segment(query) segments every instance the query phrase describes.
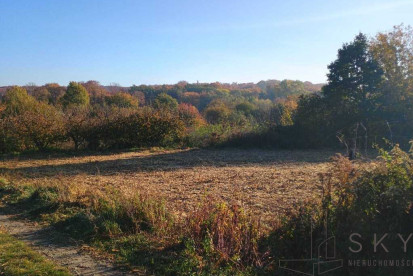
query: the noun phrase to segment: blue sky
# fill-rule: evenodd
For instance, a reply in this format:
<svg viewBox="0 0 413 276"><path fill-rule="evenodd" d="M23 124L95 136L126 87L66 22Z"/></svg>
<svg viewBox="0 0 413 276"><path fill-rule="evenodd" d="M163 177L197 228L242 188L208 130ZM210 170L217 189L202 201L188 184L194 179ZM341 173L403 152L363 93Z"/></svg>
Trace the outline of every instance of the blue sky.
<svg viewBox="0 0 413 276"><path fill-rule="evenodd" d="M345 42L351 41L359 31L372 35L379 31L386 31L398 24L413 25L413 0L405 1L307 0L257 0L253 1L235 0L149 0L145 1L119 0L49 0L0 0L0 86L13 84L22 85L32 82L40 85L54 81L66 86L69 81L99 80L103 85L115 82L122 85L175 83L181 80L192 82L255 82L268 79L297 79L323 83L326 79L327 65L335 59L338 48Z"/></svg>

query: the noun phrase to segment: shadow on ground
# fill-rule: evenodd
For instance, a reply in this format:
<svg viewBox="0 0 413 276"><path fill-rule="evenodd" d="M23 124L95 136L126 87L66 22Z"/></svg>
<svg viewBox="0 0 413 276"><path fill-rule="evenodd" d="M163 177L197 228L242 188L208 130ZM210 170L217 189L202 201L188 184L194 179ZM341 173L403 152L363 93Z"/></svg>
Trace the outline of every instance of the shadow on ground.
<svg viewBox="0 0 413 276"><path fill-rule="evenodd" d="M75 175L79 174L100 175L108 175L131 172L170 171L180 169L203 167L247 166L263 166L282 163L318 163L328 161L330 157L334 155L335 151L297 151L253 150L206 150L194 149L190 150L156 153L148 155L138 153L127 153L126 156L118 153L98 155L82 155L73 159L65 157L61 157L68 161L55 164L60 159L50 159L48 156L41 159L38 156L32 160L42 160L40 165L38 162L33 165L12 167L8 165L7 160L0 167L0 173L9 174L21 174L27 177L37 177L61 175ZM26 158L22 159L28 163L31 159Z"/></svg>

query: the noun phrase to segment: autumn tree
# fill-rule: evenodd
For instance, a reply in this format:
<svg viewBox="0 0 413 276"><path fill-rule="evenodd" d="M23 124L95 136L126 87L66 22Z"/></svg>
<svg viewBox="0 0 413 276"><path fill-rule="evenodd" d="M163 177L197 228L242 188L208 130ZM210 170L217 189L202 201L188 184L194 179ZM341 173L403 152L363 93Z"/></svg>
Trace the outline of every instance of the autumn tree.
<svg viewBox="0 0 413 276"><path fill-rule="evenodd" d="M173 111L173 110L177 110L178 106L178 103L176 99L165 93L160 93L156 98L154 102L154 107L157 109L167 109Z"/></svg>
<svg viewBox="0 0 413 276"><path fill-rule="evenodd" d="M229 108L221 101L216 100L216 101L211 102L204 111L204 115L206 119L209 123L214 124L223 123L229 116L231 112Z"/></svg>
<svg viewBox="0 0 413 276"><path fill-rule="evenodd" d="M90 98L90 102L92 105L96 104L101 105L105 103L105 99L108 95L109 97L109 92L97 81L96 81L91 80L81 84L84 86L88 93Z"/></svg>
<svg viewBox="0 0 413 276"><path fill-rule="evenodd" d="M73 106L85 106L89 105L90 99L89 100L89 95L87 91L80 83L74 82L70 82L65 93L62 98L61 101L64 107Z"/></svg>
<svg viewBox="0 0 413 276"><path fill-rule="evenodd" d="M2 103L4 104L0 104L0 153L6 153L14 151L20 149L22 144L19 138L13 130L12 131L13 126L13 122L14 121L10 120L11 114L6 112L6 104Z"/></svg>
<svg viewBox="0 0 413 276"><path fill-rule="evenodd" d="M24 111L32 109L34 105L35 101L35 100L32 96L28 95L27 91L23 88L18 86L13 86L7 90L3 98L3 101L5 105L5 114L9 115L23 113Z"/></svg>
<svg viewBox="0 0 413 276"><path fill-rule="evenodd" d="M285 98L288 96L293 96L293 95L297 96L305 94L308 94L309 92L306 88L303 82L299 81L287 80L283 80L283 81L271 84L266 87L266 91L268 95L268 96L271 100L275 100L279 98Z"/></svg>
<svg viewBox="0 0 413 276"><path fill-rule="evenodd" d="M138 99L127 93L123 92L119 92L115 94L110 96L105 97L105 102L110 106L114 106L122 108L137 108L139 105Z"/></svg>
<svg viewBox="0 0 413 276"><path fill-rule="evenodd" d="M247 116L252 115L252 114L255 109L255 107L252 103L245 101L241 103L240 103L235 106L235 109L239 112Z"/></svg>
<svg viewBox="0 0 413 276"><path fill-rule="evenodd" d="M205 123L201 115L196 107L192 105L184 103L180 103L182 104L179 104L178 109L179 118L185 123L186 127L191 127L195 126L196 127L201 125Z"/></svg>
<svg viewBox="0 0 413 276"><path fill-rule="evenodd" d="M49 102L51 98L51 94L46 87L42 86L41 87L37 87L33 90L32 95L36 100L47 103Z"/></svg>
<svg viewBox="0 0 413 276"><path fill-rule="evenodd" d="M135 91L131 93L130 94L137 99L139 105L144 106L146 104L146 100L145 95L143 92L139 91Z"/></svg>
<svg viewBox="0 0 413 276"><path fill-rule="evenodd" d="M3 151L12 150L22 150L32 148L43 150L53 143L62 138L64 133L62 121L62 116L56 108L45 103L36 101L32 96L28 95L25 89L16 86L9 89L6 93L4 99L4 104L5 108L0 116L2 128L1 137Z"/></svg>
<svg viewBox="0 0 413 276"><path fill-rule="evenodd" d="M73 106L66 109L64 115L65 115L65 119L64 123L66 135L69 138L73 141L75 150L78 150L82 144L86 142L86 138L93 133L87 133L92 131L91 124L92 118L91 120L90 111L88 107L78 106Z"/></svg>
<svg viewBox="0 0 413 276"><path fill-rule="evenodd" d="M11 118L14 122L13 130L18 136L26 141L26 148L33 146L40 150L44 150L52 144L63 138L64 134L63 121L63 117L56 108L43 102L35 102L34 106L30 109Z"/></svg>
<svg viewBox="0 0 413 276"><path fill-rule="evenodd" d="M386 120L399 124L413 118L408 113L412 114L413 92L413 30L410 26L406 27L400 25L394 27L392 31L379 33L372 39L370 48L373 55L380 65L384 72L385 81L382 86L380 96L381 110Z"/></svg>
<svg viewBox="0 0 413 276"><path fill-rule="evenodd" d="M297 108L297 103L296 98L289 96L290 97L279 99L276 102L276 103L272 109L273 116L275 120L276 125L283 126L290 126L294 124L294 123L293 119Z"/></svg>
<svg viewBox="0 0 413 276"><path fill-rule="evenodd" d="M66 92L66 88L56 83L49 83L43 86L48 90L48 91L50 95L49 102L53 104L53 105L57 105L58 104L65 93Z"/></svg>
<svg viewBox="0 0 413 276"><path fill-rule="evenodd" d="M199 93L193 92L186 92L182 94L182 102L190 104L198 108L199 108L200 100L201 95Z"/></svg>

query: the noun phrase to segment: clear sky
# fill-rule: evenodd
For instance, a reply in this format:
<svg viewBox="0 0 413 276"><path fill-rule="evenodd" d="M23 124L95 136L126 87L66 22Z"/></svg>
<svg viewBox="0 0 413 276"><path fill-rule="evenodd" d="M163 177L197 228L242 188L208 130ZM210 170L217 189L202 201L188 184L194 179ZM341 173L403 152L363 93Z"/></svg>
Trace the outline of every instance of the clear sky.
<svg viewBox="0 0 413 276"><path fill-rule="evenodd" d="M309 0L147 0L0 0L0 86L13 84L22 85L33 82L39 85L51 82L67 85L69 81L99 80L104 85L114 82L122 85L175 83L181 80L192 82L255 82L268 79L295 79L322 82L326 81L327 64L334 60L338 49L345 42L351 41L359 31L372 35L379 31L386 31L398 24L413 25L413 1Z"/></svg>

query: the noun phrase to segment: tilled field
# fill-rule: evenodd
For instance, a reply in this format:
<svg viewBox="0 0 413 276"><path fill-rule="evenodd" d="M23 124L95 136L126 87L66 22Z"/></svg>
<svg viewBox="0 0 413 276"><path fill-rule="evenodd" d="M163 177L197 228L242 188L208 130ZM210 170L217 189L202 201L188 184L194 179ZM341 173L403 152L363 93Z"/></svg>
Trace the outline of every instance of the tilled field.
<svg viewBox="0 0 413 276"><path fill-rule="evenodd" d="M243 205L264 221L272 221L280 215L306 201L319 199L320 191L318 174L326 172L331 164L328 159L336 153L332 151L282 151L260 150L176 150L174 151L148 151L75 156L59 155L6 159L0 163L0 170L17 183L31 183L37 185L58 184L67 185L75 189L90 193L109 193L120 192L130 195L137 193L146 193L164 198L167 206L182 218L208 195L216 196L230 202L234 201Z"/></svg>

